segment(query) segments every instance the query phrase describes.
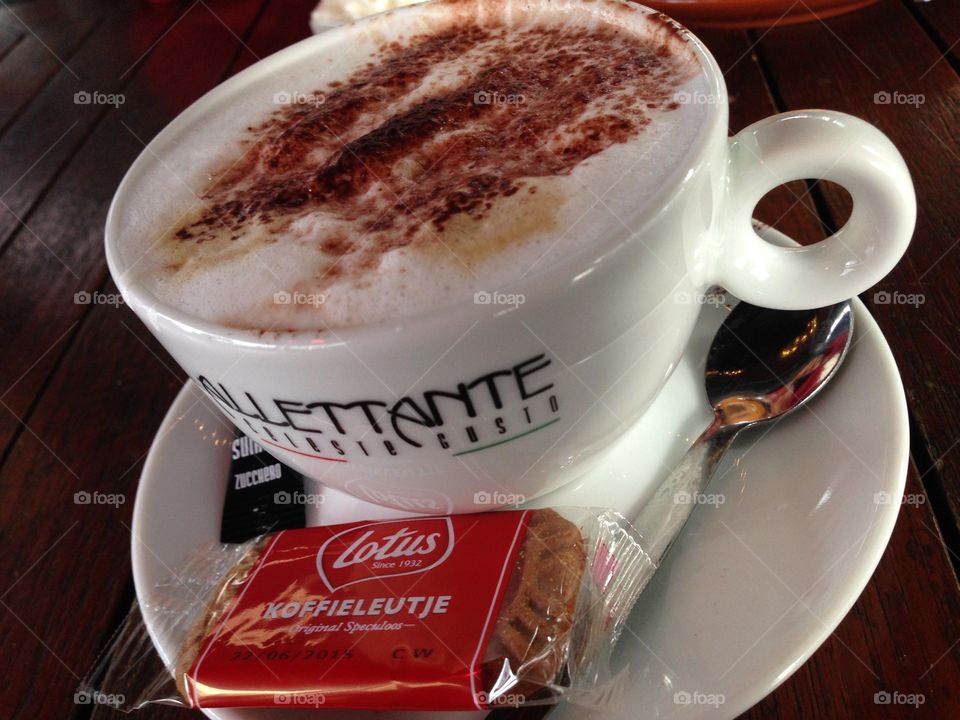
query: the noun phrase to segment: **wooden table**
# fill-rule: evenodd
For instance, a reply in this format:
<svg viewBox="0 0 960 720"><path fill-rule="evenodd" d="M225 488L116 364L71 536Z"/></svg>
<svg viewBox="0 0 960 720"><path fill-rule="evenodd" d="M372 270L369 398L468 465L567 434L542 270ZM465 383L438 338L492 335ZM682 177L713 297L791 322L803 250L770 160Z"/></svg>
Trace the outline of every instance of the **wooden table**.
<svg viewBox="0 0 960 720"><path fill-rule="evenodd" d="M102 229L109 201L125 170L150 138L188 104L226 77L307 34L306 19L313 0L203 0L180 3L38 0L0 5L0 403L0 638L5 662L0 716L14 718L114 718L113 711L74 703L74 688L129 606L133 593L128 550L132 504L142 460L164 414L185 377L127 308L83 300L115 293L102 253ZM908 492L925 500L903 507L890 545L874 577L847 618L802 668L744 718L960 718L960 470L960 365L958 280L960 276L960 3L942 0L924 4L887 0L871 8L833 20L761 31L699 31L724 68L731 94L731 131L776 111L813 106L835 108L867 118L891 137L905 155L917 187L920 220L908 255L876 291L920 295L923 304L877 304L873 290L864 297L891 344L906 384L913 433ZM807 243L845 219L848 198L834 186L796 183L766 197L758 216ZM125 496L120 508L75 504L74 493L93 490ZM923 694L920 708L873 703L878 690ZM82 104L82 92L122 93L122 105ZM186 717L185 711L154 709L141 713L143 718Z"/></svg>

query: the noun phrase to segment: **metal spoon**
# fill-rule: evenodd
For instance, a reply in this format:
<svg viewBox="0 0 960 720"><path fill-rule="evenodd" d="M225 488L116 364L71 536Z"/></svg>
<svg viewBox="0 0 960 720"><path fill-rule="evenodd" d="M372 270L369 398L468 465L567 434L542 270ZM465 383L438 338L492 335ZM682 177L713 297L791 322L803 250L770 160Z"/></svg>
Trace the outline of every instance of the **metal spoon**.
<svg viewBox="0 0 960 720"><path fill-rule="evenodd" d="M634 521L648 558L633 571L640 573L634 592L638 594L650 580L696 506L693 499L703 493L724 453L736 435L743 429L778 418L802 406L825 385L836 372L851 344L853 324L852 308L849 301L825 309L803 311L776 311L740 303L727 318L713 339L707 358L705 377L707 396L714 410L714 420L689 449L676 468L657 490ZM540 720L551 710L551 705L518 709L504 708L491 711L484 720ZM690 498L690 502L676 502L680 493Z"/></svg>
<svg viewBox="0 0 960 720"><path fill-rule="evenodd" d="M847 353L852 339L853 317L851 303L845 302L822 309L803 311L776 311L740 303L727 318L714 337L706 362L705 381L708 400L714 409L714 420L689 449L676 468L641 511L634 524L642 538L654 571L680 532L714 473L720 460L732 441L741 430L778 418L802 406L832 378ZM681 497L689 502L677 502Z"/></svg>
<svg viewBox="0 0 960 720"><path fill-rule="evenodd" d="M633 599L642 591L659 567L663 558L687 521L727 448L741 430L778 418L800 407L823 388L839 367L851 344L853 324L852 304L845 302L828 308L804 311L775 311L741 303L729 315L713 339L707 358L705 376L707 397L714 410L714 420L689 449L670 476L664 481L634 521L647 557L631 570L639 575L635 580ZM551 710L545 706L516 710L503 708L490 712L484 720L541 719ZM582 667L571 673L589 675ZM678 503L678 496L684 496L688 501Z"/></svg>

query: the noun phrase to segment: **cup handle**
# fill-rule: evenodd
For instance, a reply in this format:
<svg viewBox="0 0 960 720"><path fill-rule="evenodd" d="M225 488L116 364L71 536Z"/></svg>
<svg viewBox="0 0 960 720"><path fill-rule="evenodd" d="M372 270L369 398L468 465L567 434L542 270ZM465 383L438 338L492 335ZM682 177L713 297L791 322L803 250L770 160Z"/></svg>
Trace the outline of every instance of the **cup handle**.
<svg viewBox="0 0 960 720"><path fill-rule="evenodd" d="M863 292L883 278L904 254L916 221L916 199L907 166L891 141L874 126L847 114L822 110L808 110L776 115L751 125L729 140L727 213L716 266L717 282L738 297L755 305L788 310L827 306ZM753 212L760 199L773 188L790 181L809 178L829 179L847 188L853 199L853 210L847 223L834 234L816 244L800 248L783 248L772 245L759 236L752 225Z"/></svg>

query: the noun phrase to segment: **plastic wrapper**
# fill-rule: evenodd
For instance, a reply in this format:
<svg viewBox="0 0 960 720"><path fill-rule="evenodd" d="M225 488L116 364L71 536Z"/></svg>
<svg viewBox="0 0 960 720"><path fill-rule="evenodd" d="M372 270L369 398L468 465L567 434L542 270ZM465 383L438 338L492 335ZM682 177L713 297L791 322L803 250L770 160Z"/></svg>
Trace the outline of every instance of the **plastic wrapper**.
<svg viewBox="0 0 960 720"><path fill-rule="evenodd" d="M240 544L222 544L199 550L163 584L144 594L80 691L120 699L119 709L130 710L153 702L203 708L287 706L368 709L462 710L550 703L563 699L595 706L611 693L610 655L629 610L655 568L632 527L615 511L566 508L370 521L281 531ZM169 650L159 663L149 636L153 635Z"/></svg>

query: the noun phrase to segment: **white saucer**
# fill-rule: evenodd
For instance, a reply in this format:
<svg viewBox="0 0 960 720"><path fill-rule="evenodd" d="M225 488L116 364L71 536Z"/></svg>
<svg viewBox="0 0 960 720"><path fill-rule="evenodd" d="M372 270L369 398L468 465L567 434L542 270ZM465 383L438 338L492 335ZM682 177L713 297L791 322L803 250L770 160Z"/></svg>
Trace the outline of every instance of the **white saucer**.
<svg viewBox="0 0 960 720"><path fill-rule="evenodd" d="M624 709L596 713L596 717L651 718L734 718L764 697L799 668L836 627L865 587L887 544L899 510L908 462L908 429L905 397L894 360L878 327L859 300L855 302L855 346L828 391L779 424L746 433L731 450L707 492L724 496L724 504L699 506L658 574L642 595L616 650L616 667L630 666ZM132 563L138 597L176 567L190 548L218 540L232 429L196 386L186 385L163 421L146 461L134 509ZM530 504L610 506L631 517L710 419L701 375L709 342L727 310L707 304L687 352L654 405L589 478ZM331 523L401 515L330 489L310 522ZM265 710L207 711L208 716L225 720L290 720L317 716L317 711ZM484 716L474 713L389 713L393 717L463 718ZM583 709L560 706L549 715L550 720L585 716ZM376 713L321 711L324 717L364 718ZM172 651L168 638L152 636L166 660ZM789 243L783 236L767 230L773 243Z"/></svg>

